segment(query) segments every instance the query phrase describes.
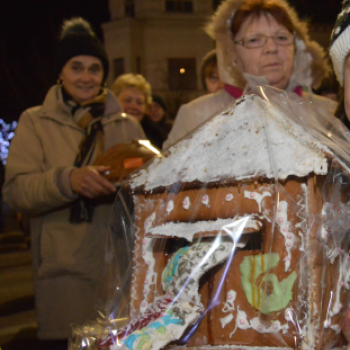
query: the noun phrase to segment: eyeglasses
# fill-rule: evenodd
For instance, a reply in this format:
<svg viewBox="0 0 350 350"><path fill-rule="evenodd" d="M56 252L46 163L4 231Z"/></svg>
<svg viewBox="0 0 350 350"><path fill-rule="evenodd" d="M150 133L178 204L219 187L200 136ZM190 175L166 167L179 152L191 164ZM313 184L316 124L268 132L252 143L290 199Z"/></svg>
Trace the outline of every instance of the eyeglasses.
<svg viewBox="0 0 350 350"><path fill-rule="evenodd" d="M276 44L282 46L286 46L291 45L294 41L294 35L288 32L284 32L282 33L276 33L276 34L272 36L268 36L261 34L256 34L249 36L243 38L243 39L236 41L233 42L236 44L240 44L245 47L251 49L264 47L267 42L268 38L272 38Z"/></svg>

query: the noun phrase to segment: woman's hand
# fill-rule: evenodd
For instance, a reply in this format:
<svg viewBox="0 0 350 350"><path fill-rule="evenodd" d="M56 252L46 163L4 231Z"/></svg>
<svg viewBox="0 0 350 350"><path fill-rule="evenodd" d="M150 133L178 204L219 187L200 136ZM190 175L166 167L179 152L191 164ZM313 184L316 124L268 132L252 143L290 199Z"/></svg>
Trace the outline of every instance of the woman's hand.
<svg viewBox="0 0 350 350"><path fill-rule="evenodd" d="M110 195L116 192L116 189L114 185L101 175L110 168L106 166L86 166L80 168L74 169L71 173L70 179L73 192L91 199L96 198L101 196Z"/></svg>

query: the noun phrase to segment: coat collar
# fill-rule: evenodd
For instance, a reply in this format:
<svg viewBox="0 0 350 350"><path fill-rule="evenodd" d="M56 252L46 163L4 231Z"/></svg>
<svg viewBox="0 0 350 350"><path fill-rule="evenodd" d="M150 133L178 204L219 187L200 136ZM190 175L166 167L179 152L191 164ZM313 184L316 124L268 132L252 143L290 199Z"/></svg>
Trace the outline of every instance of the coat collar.
<svg viewBox="0 0 350 350"><path fill-rule="evenodd" d="M224 87L225 91L229 94L236 99L240 98L243 94L245 92L237 87L231 85L225 84ZM301 97L303 97L303 90L301 86L297 86L293 91L293 92Z"/></svg>
<svg viewBox="0 0 350 350"><path fill-rule="evenodd" d="M72 126L80 129L76 124L72 116L70 108L64 103L62 95L61 88L59 85L53 85L49 90L45 98L43 103L40 117L45 118L49 118L53 119L58 122ZM121 108L114 95L113 95L109 89L107 92L107 100L104 115L102 119L102 124L104 124L116 120L121 120L125 118L124 114L121 109ZM83 113L85 110L79 110L75 113Z"/></svg>

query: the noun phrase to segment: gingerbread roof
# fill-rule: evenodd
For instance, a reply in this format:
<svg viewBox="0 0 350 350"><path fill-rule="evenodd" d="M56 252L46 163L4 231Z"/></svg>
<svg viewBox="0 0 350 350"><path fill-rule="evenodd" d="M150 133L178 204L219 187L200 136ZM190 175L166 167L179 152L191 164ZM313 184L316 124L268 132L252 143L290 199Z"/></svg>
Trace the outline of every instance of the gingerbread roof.
<svg viewBox="0 0 350 350"><path fill-rule="evenodd" d="M272 179L277 177L282 180L291 175L302 177L312 173L319 175L325 175L328 171L328 158L334 155L331 151L309 133L300 125L293 121L278 108L256 95L246 95L239 100L225 112L212 118L169 149L162 158L156 158L150 164L133 175L130 180L130 184L133 189L140 187L147 191L151 191L157 188L170 186L177 183L199 183L210 184L228 181L240 181L262 177Z"/></svg>

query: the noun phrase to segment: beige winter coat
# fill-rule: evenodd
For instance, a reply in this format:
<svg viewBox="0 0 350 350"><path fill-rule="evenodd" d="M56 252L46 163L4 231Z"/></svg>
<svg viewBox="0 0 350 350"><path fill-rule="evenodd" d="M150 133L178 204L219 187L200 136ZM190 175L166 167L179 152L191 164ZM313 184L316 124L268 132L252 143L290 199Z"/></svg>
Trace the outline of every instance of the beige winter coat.
<svg viewBox="0 0 350 350"><path fill-rule="evenodd" d="M69 224L70 204L78 196L72 192L69 177L84 131L75 123L69 110L62 100L61 91L58 86L54 86L49 91L42 106L31 108L24 112L20 118L16 132L11 144L6 170L5 183L3 189L4 199L12 209L31 215L30 222L34 271L34 280L38 329L38 336L43 339L68 338L71 323L82 324L85 320L95 317L94 303L99 270L101 266L109 217L112 209L113 199L102 201L95 209L92 223ZM120 107L112 93L108 93L105 112L102 118L106 150L116 144L145 137L137 120L120 112ZM83 112L79 109L76 114Z"/></svg>
<svg viewBox="0 0 350 350"><path fill-rule="evenodd" d="M211 38L215 40L216 46L218 64L218 68L220 79L226 84L237 87L242 90L260 85L268 85L268 80L264 77L256 77L242 72L235 64L235 55L234 44L230 30L231 20L235 11L245 0L226 0L219 7L206 27L206 31ZM310 90L319 86L329 69L328 65L325 59L325 54L321 46L309 38L307 24L299 20L296 13L288 4L286 0L275 0L285 9L291 19L295 29L295 50L294 68L287 87L286 91L292 92L298 86L306 87ZM163 145L163 150L177 141L187 133L209 118L225 109L236 100L225 91L222 91L213 95L207 95L199 98L181 107L177 115L172 129ZM316 100L325 105L327 109L333 112L336 104L323 98L315 97Z"/></svg>

